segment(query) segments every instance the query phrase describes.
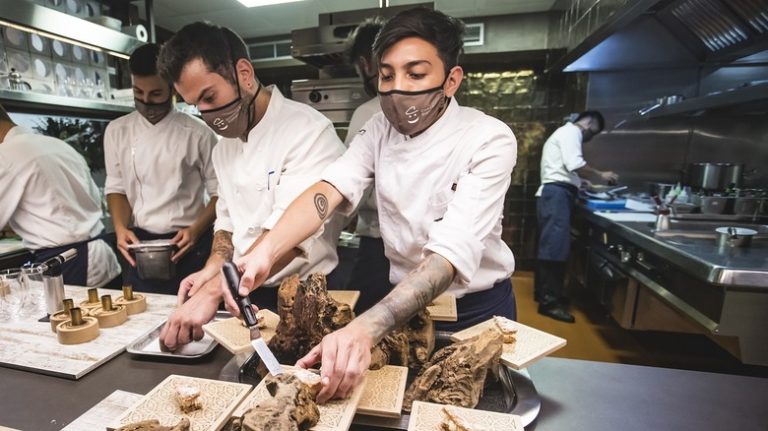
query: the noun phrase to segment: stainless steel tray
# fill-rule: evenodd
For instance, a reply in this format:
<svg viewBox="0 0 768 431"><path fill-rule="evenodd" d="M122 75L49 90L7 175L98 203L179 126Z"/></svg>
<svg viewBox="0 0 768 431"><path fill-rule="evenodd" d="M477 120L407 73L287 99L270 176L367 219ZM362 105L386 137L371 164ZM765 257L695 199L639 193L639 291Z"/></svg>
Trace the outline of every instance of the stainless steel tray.
<svg viewBox="0 0 768 431"><path fill-rule="evenodd" d="M140 337L131 343L126 347L126 351L133 355L154 358L159 358L177 361L189 361L199 359L211 353L218 343L206 333L202 339L188 344L174 352L165 352L160 350L159 345L159 336L161 329L166 322L163 322ZM224 311L220 311L216 313L213 321L225 319L232 317L230 313Z"/></svg>

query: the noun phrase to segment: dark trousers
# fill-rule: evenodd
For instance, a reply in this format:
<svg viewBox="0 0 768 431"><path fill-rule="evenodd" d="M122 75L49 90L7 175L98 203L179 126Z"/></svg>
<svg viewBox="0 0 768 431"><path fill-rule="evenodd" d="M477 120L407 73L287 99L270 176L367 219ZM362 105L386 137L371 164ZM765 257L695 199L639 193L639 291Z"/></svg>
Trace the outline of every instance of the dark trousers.
<svg viewBox="0 0 768 431"><path fill-rule="evenodd" d="M261 286L254 290L248 295L252 303L261 309L268 309L278 314L277 306L278 298L277 292L278 292L279 285L277 286ZM338 290L342 284L339 274L339 271L337 269L326 275L326 278L328 290Z"/></svg>
<svg viewBox="0 0 768 431"><path fill-rule="evenodd" d="M544 185L541 196L537 202L537 214L539 234L537 261L535 272L534 293L536 300L543 303L548 303L561 300L563 296L566 264L570 250L570 237L571 215L575 202L577 190L573 185L564 183L550 183Z"/></svg>
<svg viewBox="0 0 768 431"><path fill-rule="evenodd" d="M114 235L103 234L89 240L71 244L48 248L35 250L33 253L33 263L41 263L72 248L76 249L78 256L63 264L62 269L62 275L64 283L70 285L87 286L88 266L89 255L88 250L88 242L98 239L103 239L114 248ZM119 275L102 287L107 288L120 288L121 280Z"/></svg>
<svg viewBox="0 0 768 431"><path fill-rule="evenodd" d="M389 281L390 264L384 253L384 244L382 238L376 238L361 236L359 249L355 257L354 264L346 289L360 291L360 297L354 310L356 315L360 315L382 299L393 289Z"/></svg>
<svg viewBox="0 0 768 431"><path fill-rule="evenodd" d="M187 276L203 268L209 256L212 247L213 233L212 229L209 229L201 235L196 244L192 246L188 252L176 263L175 277L169 280L142 280L139 276L137 268L128 265L125 283L133 286L133 291L176 295L181 282ZM160 239L169 239L175 236L176 232L164 234L155 234L139 228L131 228L136 236L142 241L146 241Z"/></svg>
<svg viewBox="0 0 768 431"><path fill-rule="evenodd" d="M457 306L458 318L457 322L435 322L435 326L436 330L443 331L456 332L467 328L492 318L497 315L508 318L512 320L516 320L516 302L514 292L512 288L511 280L507 278L494 284L492 288L484 291L468 294L461 298L457 299Z"/></svg>

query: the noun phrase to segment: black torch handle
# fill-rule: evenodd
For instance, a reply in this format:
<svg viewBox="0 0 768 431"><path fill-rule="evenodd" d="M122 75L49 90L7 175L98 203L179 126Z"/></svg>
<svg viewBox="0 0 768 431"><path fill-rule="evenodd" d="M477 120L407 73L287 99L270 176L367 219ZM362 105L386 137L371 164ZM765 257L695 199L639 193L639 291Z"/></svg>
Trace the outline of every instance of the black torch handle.
<svg viewBox="0 0 768 431"><path fill-rule="evenodd" d="M222 268L228 287L234 299L247 326L250 327L257 325L257 321L256 316L252 308L250 300L248 296L243 297L239 295L240 274L235 264L230 261L227 261Z"/></svg>

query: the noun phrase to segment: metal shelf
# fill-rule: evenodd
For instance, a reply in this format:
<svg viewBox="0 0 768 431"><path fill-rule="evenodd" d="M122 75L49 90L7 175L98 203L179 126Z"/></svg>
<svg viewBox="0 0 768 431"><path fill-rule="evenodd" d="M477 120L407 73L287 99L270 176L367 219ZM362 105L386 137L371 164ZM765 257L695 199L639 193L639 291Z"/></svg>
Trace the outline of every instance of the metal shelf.
<svg viewBox="0 0 768 431"><path fill-rule="evenodd" d="M69 115L76 114L87 117L102 118L114 118L133 111L134 107L118 104L95 100L73 98L29 92L23 92L4 90L0 90L0 102L7 108L15 108L19 110L30 112L57 115Z"/></svg>
<svg viewBox="0 0 768 431"><path fill-rule="evenodd" d="M697 112L712 109L768 99L768 84L760 84L762 85L740 87L714 94L688 99L671 105L663 106L650 112L644 116L636 115L640 118L652 118Z"/></svg>

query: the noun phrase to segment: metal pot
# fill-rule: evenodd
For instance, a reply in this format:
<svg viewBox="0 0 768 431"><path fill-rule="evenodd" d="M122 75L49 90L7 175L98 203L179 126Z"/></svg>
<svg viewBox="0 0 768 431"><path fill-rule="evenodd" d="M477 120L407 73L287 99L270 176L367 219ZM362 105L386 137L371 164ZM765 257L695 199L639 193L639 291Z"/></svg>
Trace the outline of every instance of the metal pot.
<svg viewBox="0 0 768 431"><path fill-rule="evenodd" d="M753 216L757 215L759 213L763 198L757 197L739 197L735 199L734 208L734 213L738 215Z"/></svg>
<svg viewBox="0 0 768 431"><path fill-rule="evenodd" d="M700 204L701 212L705 214L724 214L728 200L726 197L718 196L702 196L700 199Z"/></svg>
<svg viewBox="0 0 768 431"><path fill-rule="evenodd" d="M742 186L745 166L744 164L735 164L727 163L729 164L724 164L720 180L720 189L736 188L740 188Z"/></svg>
<svg viewBox="0 0 768 431"><path fill-rule="evenodd" d="M171 258L177 249L176 245L167 240L160 239L142 242L135 244L130 244L128 247L134 257L139 278L143 280L160 280L165 281L170 280L175 277L176 265Z"/></svg>
<svg viewBox="0 0 768 431"><path fill-rule="evenodd" d="M687 185L698 188L709 190L716 190L720 189L723 169L727 164L717 163L706 163L690 163L688 167L687 176Z"/></svg>
<svg viewBox="0 0 768 431"><path fill-rule="evenodd" d="M720 247L749 247L753 238L758 232L751 229L735 227L720 227L716 229L717 235L717 245Z"/></svg>

